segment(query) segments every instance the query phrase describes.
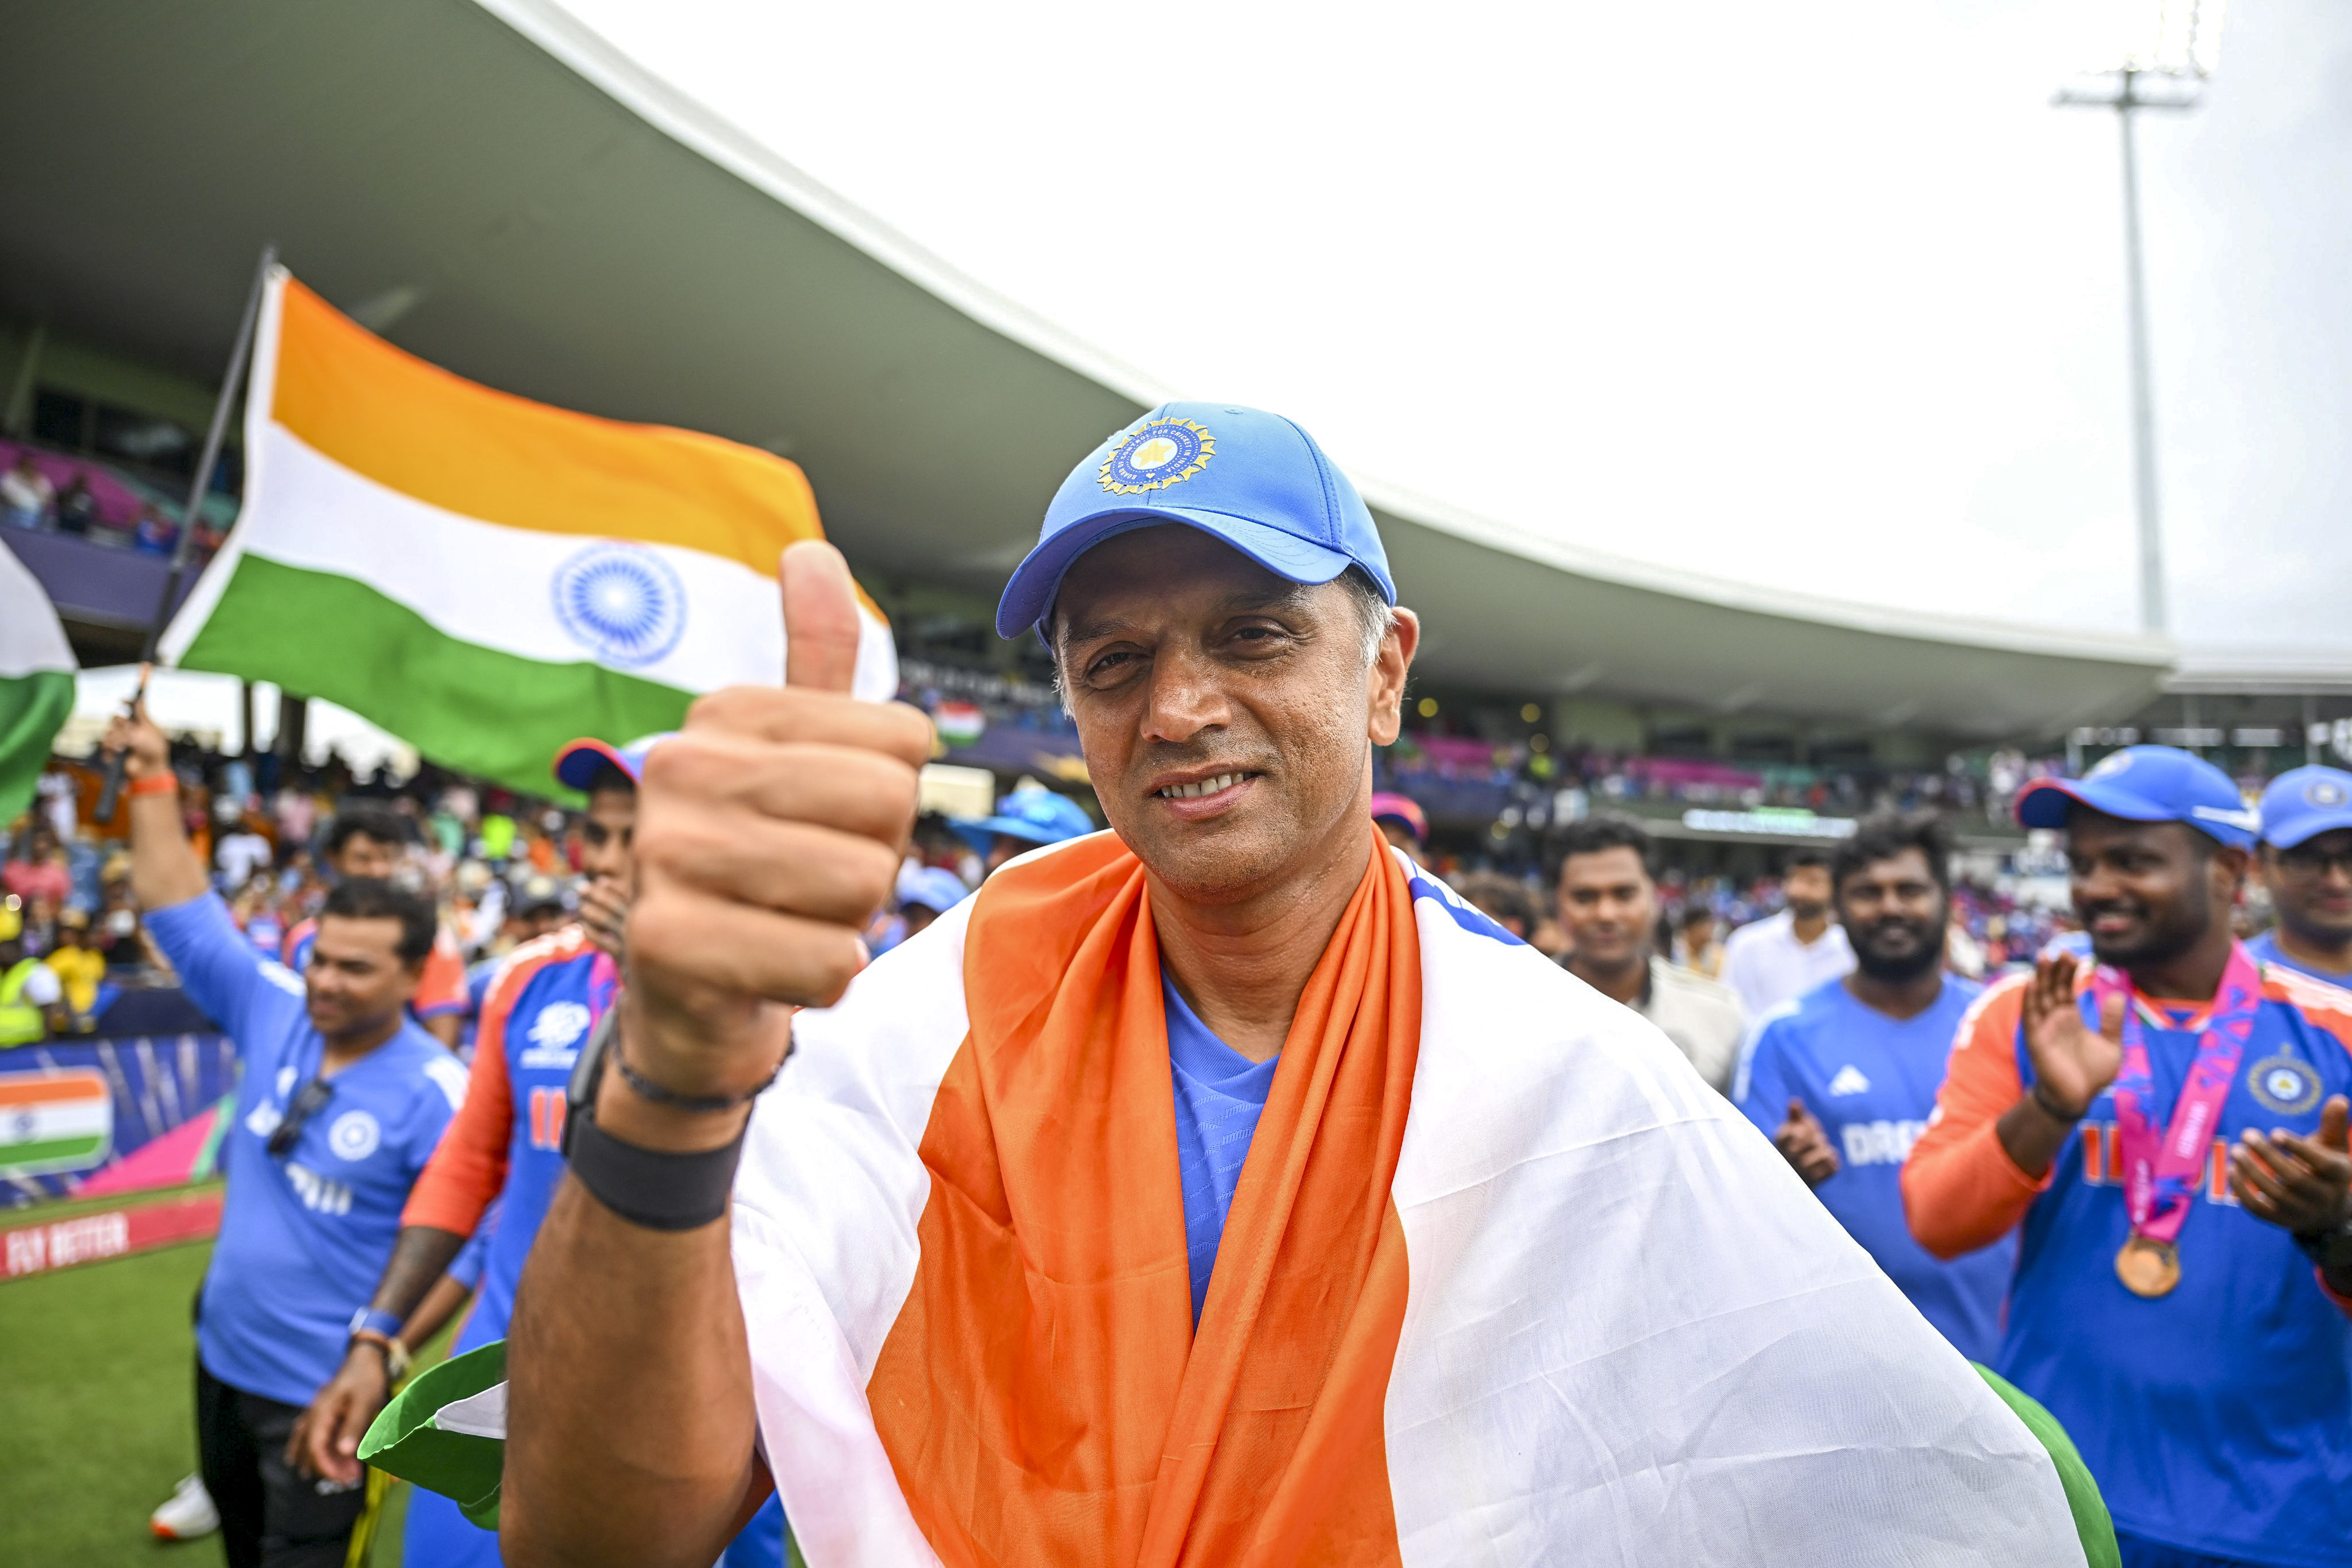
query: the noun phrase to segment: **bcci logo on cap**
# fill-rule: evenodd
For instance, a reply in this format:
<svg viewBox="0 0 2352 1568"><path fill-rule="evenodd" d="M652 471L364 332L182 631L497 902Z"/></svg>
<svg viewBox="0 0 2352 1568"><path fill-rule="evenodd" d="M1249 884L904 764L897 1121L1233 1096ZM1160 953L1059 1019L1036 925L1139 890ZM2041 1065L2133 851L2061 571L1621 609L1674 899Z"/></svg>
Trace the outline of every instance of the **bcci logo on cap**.
<svg viewBox="0 0 2352 1568"><path fill-rule="evenodd" d="M2330 809L2341 807L2347 804L2347 798L2352 798L2342 785L2331 780L2323 779L2313 782L2305 788L2304 796L2306 804L2316 808Z"/></svg>
<svg viewBox="0 0 2352 1568"><path fill-rule="evenodd" d="M684 584L675 570L655 552L639 546L606 542L591 547L568 559L554 574L551 588L555 614L565 633L603 664L622 668L641 668L657 662L676 647L683 633L687 608Z"/></svg>
<svg viewBox="0 0 2352 1568"><path fill-rule="evenodd" d="M1204 426L1189 420L1167 418L1149 423L1116 441L1098 470L1103 489L1113 494L1139 494L1177 484L1201 472L1214 455L1214 439Z"/></svg>

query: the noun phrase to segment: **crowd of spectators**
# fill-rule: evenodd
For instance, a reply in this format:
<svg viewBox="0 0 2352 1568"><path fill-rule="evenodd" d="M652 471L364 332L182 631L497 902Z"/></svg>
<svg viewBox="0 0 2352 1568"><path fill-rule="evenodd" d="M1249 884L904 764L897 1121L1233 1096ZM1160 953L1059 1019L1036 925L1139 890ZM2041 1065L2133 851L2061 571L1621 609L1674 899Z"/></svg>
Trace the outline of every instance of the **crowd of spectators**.
<svg viewBox="0 0 2352 1568"><path fill-rule="evenodd" d="M549 914L575 907L578 857L570 812L430 767L404 781L331 760L322 766L286 767L277 756L233 757L183 742L173 752L188 835L248 941L273 958L283 955L290 934L316 914L329 889L328 851L338 818L366 821L371 831L394 839L394 880L434 897L446 928L467 962L493 959L546 923ZM0 942L72 977L49 1025L54 1033L87 1033L100 1028L108 1007L127 992L171 986L174 976L146 937L131 888L127 842L92 821L101 777L93 764L59 757L41 778L35 806L15 824L0 825Z"/></svg>
<svg viewBox="0 0 2352 1568"><path fill-rule="evenodd" d="M0 442L0 526L79 536L98 544L162 556L174 553L179 542L178 507L167 499L98 463L8 442ZM191 545L193 560L206 560L226 538L220 519L209 511L199 514Z"/></svg>
<svg viewBox="0 0 2352 1568"><path fill-rule="evenodd" d="M1537 827L1638 802L1665 802L1706 807L1799 809L1853 817L1885 810L1934 810L2008 825L2010 804L2018 791L2037 777L2063 775L2065 760L1998 749L1979 758L1955 754L1938 770L1745 762L1622 751L1580 744L1556 744L1540 733L1505 742L1409 730L1379 758L1380 788L1417 795L1467 785L1509 793L1517 817Z"/></svg>
<svg viewBox="0 0 2352 1568"><path fill-rule="evenodd" d="M405 779L333 758L320 766L289 766L277 755L231 756L184 740L173 747L186 832L242 931L268 957L282 958L327 898L344 835L354 829L392 842L392 880L435 900L445 939L470 973L476 996L492 962L578 909L583 886L578 815L560 805L430 766ZM126 994L173 987L176 976L146 935L131 884L131 856L119 822L110 831L91 821L102 780L96 762L57 757L40 781L35 805L13 824L0 824L0 974L29 958L59 978L59 996L43 981L38 993L50 1036L100 1032L108 1008ZM878 952L947 910L1011 854L1093 829L1096 823L1075 800L1024 777L987 818L955 820L928 813L919 821L897 898L876 920L868 940Z"/></svg>
<svg viewBox="0 0 2352 1568"><path fill-rule="evenodd" d="M2033 756L2008 748L1949 756L1940 768L1748 761L1655 753L1554 741L1539 731L1501 741L1408 727L1395 743L1377 752L1375 789L1410 795L1442 820L1495 822L1507 831L1543 830L1589 815L1650 802L1728 809L1800 809L1856 818L1874 812L1927 810L2007 828L2015 795L2036 779L2067 774L2063 755ZM911 657L902 662L903 697L929 711L950 747L970 746L990 733L1059 739L1075 751L1075 729L1046 682Z"/></svg>

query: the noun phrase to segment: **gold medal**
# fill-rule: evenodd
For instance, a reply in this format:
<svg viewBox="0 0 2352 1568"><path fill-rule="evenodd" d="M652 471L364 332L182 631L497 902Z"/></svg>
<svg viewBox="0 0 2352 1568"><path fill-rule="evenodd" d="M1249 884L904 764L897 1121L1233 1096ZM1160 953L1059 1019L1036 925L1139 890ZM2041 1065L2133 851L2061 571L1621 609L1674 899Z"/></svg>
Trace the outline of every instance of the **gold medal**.
<svg viewBox="0 0 2352 1568"><path fill-rule="evenodd" d="M2115 1265L2117 1277L2126 1289L2142 1299L2158 1299L2170 1292L2179 1284L2180 1270L2178 1248L2174 1244L2135 1234L2117 1253Z"/></svg>

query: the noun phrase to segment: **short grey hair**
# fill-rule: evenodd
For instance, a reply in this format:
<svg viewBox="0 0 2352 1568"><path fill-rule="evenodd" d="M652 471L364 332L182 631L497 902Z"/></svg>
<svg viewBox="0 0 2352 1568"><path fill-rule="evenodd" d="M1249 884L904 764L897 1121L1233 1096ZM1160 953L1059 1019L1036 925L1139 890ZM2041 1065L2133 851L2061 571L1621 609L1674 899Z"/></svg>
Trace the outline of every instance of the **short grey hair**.
<svg viewBox="0 0 2352 1568"><path fill-rule="evenodd" d="M1378 656L1382 643L1395 624L1395 614L1383 590L1364 568L1351 563L1337 581L1350 595L1360 621L1361 665L1369 668Z"/></svg>
<svg viewBox="0 0 2352 1568"><path fill-rule="evenodd" d="M1395 625L1395 614L1383 590L1366 569L1351 563L1335 581L1348 594L1360 624L1360 664L1368 670L1378 657L1382 643ZM1057 603L1049 607L1046 619L1054 666L1053 687L1065 715L1075 717L1064 672L1064 622Z"/></svg>

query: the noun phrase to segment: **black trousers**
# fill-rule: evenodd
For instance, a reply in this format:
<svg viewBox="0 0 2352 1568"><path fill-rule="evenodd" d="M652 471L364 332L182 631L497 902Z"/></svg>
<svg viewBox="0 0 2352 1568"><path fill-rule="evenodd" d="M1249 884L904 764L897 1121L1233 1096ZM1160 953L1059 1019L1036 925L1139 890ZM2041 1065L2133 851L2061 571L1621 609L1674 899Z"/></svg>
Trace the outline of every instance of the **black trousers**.
<svg viewBox="0 0 2352 1568"><path fill-rule="evenodd" d="M373 1525L373 1489L364 1481L344 1486L308 1479L284 1460L285 1446L302 1408L244 1392L215 1378L198 1359L196 1366L196 1415L202 1478L220 1515L222 1541L229 1568L343 1568L355 1531Z"/></svg>

